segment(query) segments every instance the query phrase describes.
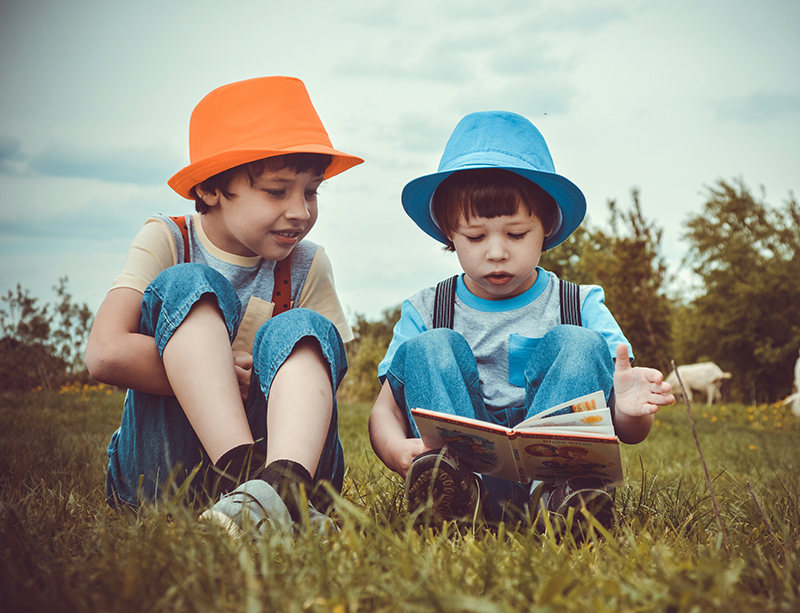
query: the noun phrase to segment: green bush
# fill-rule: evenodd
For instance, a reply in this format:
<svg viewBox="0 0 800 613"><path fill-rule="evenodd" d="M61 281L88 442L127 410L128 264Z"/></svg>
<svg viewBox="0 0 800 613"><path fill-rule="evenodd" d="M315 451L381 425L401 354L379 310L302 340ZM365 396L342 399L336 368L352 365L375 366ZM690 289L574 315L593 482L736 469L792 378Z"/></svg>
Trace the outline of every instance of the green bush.
<svg viewBox="0 0 800 613"><path fill-rule="evenodd" d="M41 304L18 284L15 292L10 291L0 298L0 376L0 391L24 391L37 388L52 390L69 380L88 380L83 360L86 342L91 328L92 315L87 306L74 304L67 288L67 277L63 277L53 289L57 299L56 304Z"/></svg>

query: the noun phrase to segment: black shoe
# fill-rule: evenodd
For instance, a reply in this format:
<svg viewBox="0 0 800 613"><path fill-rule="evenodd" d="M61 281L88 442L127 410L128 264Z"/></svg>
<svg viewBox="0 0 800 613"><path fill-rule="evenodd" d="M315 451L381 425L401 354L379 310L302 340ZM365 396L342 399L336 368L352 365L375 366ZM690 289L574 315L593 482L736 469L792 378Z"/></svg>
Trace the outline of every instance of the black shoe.
<svg viewBox="0 0 800 613"><path fill-rule="evenodd" d="M615 523L614 489L598 478L588 477L574 477L562 482L545 482L535 489L531 497L532 512L539 515L537 526L543 533L545 528L544 516L541 511L548 511L551 524L556 528L556 534L563 534L570 508L574 509L570 532L576 542L581 542L587 536L589 523L581 511L585 508L604 529L611 530Z"/></svg>
<svg viewBox="0 0 800 613"><path fill-rule="evenodd" d="M405 493L409 511L413 513L426 508L427 516L438 522L456 519L472 518L481 501L483 491L481 482L473 473L459 467L458 458L445 447L440 450L426 452L416 457L412 462L405 483Z"/></svg>

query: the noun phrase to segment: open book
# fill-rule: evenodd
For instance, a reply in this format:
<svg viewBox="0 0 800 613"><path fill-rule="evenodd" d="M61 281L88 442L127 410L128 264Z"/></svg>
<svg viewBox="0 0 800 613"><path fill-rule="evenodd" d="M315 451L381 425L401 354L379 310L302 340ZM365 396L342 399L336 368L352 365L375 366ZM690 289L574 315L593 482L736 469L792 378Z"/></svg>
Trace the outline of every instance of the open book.
<svg viewBox="0 0 800 613"><path fill-rule="evenodd" d="M510 428L472 419L445 414L425 409L411 409L424 443L431 448L439 448L446 445L457 454L462 465L472 471L505 479L527 483L533 480L559 480L574 476L596 476L615 484L621 484L623 480L619 442L615 434L610 411L606 405L603 392L599 391L553 407Z"/></svg>

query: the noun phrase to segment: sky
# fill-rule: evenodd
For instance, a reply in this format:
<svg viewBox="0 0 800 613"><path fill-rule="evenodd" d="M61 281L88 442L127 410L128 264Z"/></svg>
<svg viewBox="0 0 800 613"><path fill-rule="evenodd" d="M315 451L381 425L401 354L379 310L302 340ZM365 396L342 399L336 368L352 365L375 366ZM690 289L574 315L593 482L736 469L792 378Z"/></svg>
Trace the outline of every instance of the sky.
<svg viewBox="0 0 800 613"><path fill-rule="evenodd" d="M597 228L608 222L608 199L629 207L633 188L639 189L644 217L664 231L662 251L672 273L678 274L688 246L682 239L688 217L701 213L709 188L721 181L743 180L755 194L777 207L800 188L800 0L594 0L524 1L378 0L208 1L0 0L0 296L20 285L43 302L54 302L53 286L65 275L74 300L96 311L124 261L128 245L150 214L191 214L194 204L174 194L165 181L188 163L188 122L193 107L212 89L237 80L272 74L302 78L336 148L364 158L367 162L326 182L320 190L320 219L308 238L324 246L333 264L338 292L351 322L359 315L373 321L415 292L459 271L457 259L417 228L401 209L400 192L409 180L435 171L449 134L465 114L481 110L511 110L529 118L546 138L558 172L578 184L588 199L588 223Z"/></svg>

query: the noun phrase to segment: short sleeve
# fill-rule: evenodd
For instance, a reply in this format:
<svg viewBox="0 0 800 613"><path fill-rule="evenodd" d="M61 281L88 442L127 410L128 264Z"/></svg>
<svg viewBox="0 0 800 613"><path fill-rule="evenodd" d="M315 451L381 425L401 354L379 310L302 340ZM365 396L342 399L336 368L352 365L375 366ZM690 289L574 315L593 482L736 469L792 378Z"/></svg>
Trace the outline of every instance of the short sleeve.
<svg viewBox="0 0 800 613"><path fill-rule="evenodd" d="M583 327L597 331L604 337L610 352L612 359L616 357L616 347L621 343L627 344L629 355L633 361L633 351L631 345L625 337L619 325L604 302L604 290L598 286L582 286L589 289L582 303L581 312Z"/></svg>
<svg viewBox="0 0 800 613"><path fill-rule="evenodd" d="M316 252L296 306L313 310L331 321L336 327L345 343L351 340L355 337L347 321L336 291L331 263L323 248L319 246Z"/></svg>
<svg viewBox="0 0 800 613"><path fill-rule="evenodd" d="M143 293L152 281L165 269L177 263L177 253L174 239L166 223L162 220L151 218L145 224L133 240L130 246L122 271L115 279L111 289L123 287L134 289Z"/></svg>
<svg viewBox="0 0 800 613"><path fill-rule="evenodd" d="M379 379L383 382L393 358L397 350L403 343L427 330L423 320L419 313L410 301L406 300L402 303L401 310L401 316L393 330L393 337L385 355L378 367L378 373Z"/></svg>

